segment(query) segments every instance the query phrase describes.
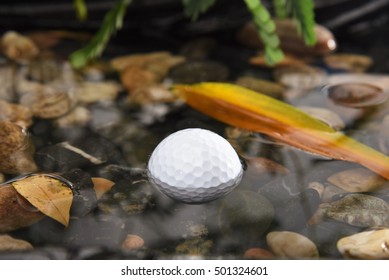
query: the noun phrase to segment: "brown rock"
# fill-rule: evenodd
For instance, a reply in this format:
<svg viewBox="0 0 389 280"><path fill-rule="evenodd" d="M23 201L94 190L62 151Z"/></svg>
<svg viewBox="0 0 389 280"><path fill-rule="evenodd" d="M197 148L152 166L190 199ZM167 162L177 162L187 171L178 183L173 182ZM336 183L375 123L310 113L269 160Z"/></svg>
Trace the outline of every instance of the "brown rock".
<svg viewBox="0 0 389 280"><path fill-rule="evenodd" d="M273 259L274 257L273 253L265 249L261 248L251 248L247 250L246 250L243 257L245 258L243 259L256 260L262 260Z"/></svg>
<svg viewBox="0 0 389 280"><path fill-rule="evenodd" d="M113 81L95 82L88 82L86 81L79 84L76 90L76 93L78 101L88 104L106 100L115 100L119 93L122 88L121 85Z"/></svg>
<svg viewBox="0 0 389 280"><path fill-rule="evenodd" d="M24 173L28 173L36 171L37 167L33 159L34 148L31 142L25 129L16 124L10 122L4 121L0 121L0 159L1 157L0 166L0 172L8 173L13 174Z"/></svg>
<svg viewBox="0 0 389 280"><path fill-rule="evenodd" d="M276 27L276 31L280 39L281 47L286 53L295 53L301 55L322 55L330 53L336 49L337 45L333 34L323 26L319 25L315 25L314 30L316 34L317 40L316 44L313 46L307 46L299 33L297 25L295 21L291 19L286 19L284 20L275 20ZM254 48L261 48L263 45L259 37L258 33L254 24L249 22L238 32L237 36L239 41L245 45Z"/></svg>
<svg viewBox="0 0 389 280"><path fill-rule="evenodd" d="M0 236L0 251L16 251L23 250L21 251L28 250L32 250L33 248L33 246L28 242L20 239L16 239L8 235L4 234L3 234L1 235Z"/></svg>
<svg viewBox="0 0 389 280"><path fill-rule="evenodd" d="M6 102L7 101L0 100L0 120L10 121L11 122L20 125L20 126L25 128L29 127L32 123L32 118L33 116L31 111L29 108L22 105L14 104Z"/></svg>
<svg viewBox="0 0 389 280"><path fill-rule="evenodd" d="M37 222L45 216L28 202L28 201L18 194L16 190L9 184L0 185L0 232L7 232L26 227L31 225Z"/></svg>
<svg viewBox="0 0 389 280"><path fill-rule="evenodd" d="M326 65L332 68L340 69L352 72L358 72L356 73L364 72L373 64L373 60L369 57L364 55L344 53L339 53L335 54L331 54L324 57L324 61Z"/></svg>
<svg viewBox="0 0 389 280"><path fill-rule="evenodd" d="M122 245L122 249L127 250L134 250L141 249L144 245L144 241L140 236L132 234L128 234L125 240L123 241Z"/></svg>
<svg viewBox="0 0 389 280"><path fill-rule="evenodd" d="M270 248L275 255L279 257L291 259L311 259L318 258L319 254L315 244L308 238L300 234L294 232L282 231L277 231L271 232L266 236L267 243Z"/></svg>
<svg viewBox="0 0 389 280"><path fill-rule="evenodd" d="M33 41L27 37L13 31L8 31L2 36L1 41L1 47L5 55L9 58L15 61L20 62L28 62L39 54L39 50Z"/></svg>
<svg viewBox="0 0 389 280"><path fill-rule="evenodd" d="M385 184L386 180L382 177L365 168L356 168L354 169L350 169L339 172L334 174L327 179L330 183L346 191L351 192L370 192L374 191L378 189Z"/></svg>
<svg viewBox="0 0 389 280"><path fill-rule="evenodd" d="M337 247L339 251L345 258L358 259L389 259L389 229L385 228L386 229L375 230L358 233L350 236L345 237L341 239L337 242Z"/></svg>

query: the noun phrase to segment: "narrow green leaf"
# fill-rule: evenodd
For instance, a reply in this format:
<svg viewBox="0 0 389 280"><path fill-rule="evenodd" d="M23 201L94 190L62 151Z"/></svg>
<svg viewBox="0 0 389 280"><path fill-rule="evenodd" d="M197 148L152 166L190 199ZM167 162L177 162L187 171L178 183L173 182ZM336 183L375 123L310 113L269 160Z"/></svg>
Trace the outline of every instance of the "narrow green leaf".
<svg viewBox="0 0 389 280"><path fill-rule="evenodd" d="M215 4L216 0L182 0L182 1L184 8L184 13L188 18L189 16L192 20L196 20L200 14L205 13L209 8Z"/></svg>
<svg viewBox="0 0 389 280"><path fill-rule="evenodd" d="M288 5L287 5L288 0L273 0L275 11L275 16L280 19L284 19L287 18L288 14Z"/></svg>
<svg viewBox="0 0 389 280"><path fill-rule="evenodd" d="M107 44L111 36L118 30L122 27L123 22L125 14L127 7L131 4L132 0L119 0L115 6L105 15L102 25L98 31L92 39L87 46L72 53L70 57L71 64L76 68L79 68L84 66L91 60L101 55Z"/></svg>
<svg viewBox="0 0 389 280"><path fill-rule="evenodd" d="M315 23L314 16L314 4L313 0L292 0L292 6L293 14L298 24L299 30L303 37L306 44L309 45L314 45L316 42L316 34L314 30Z"/></svg>
<svg viewBox="0 0 389 280"><path fill-rule="evenodd" d="M253 17L253 20L256 27L259 35L264 45L265 60L268 64L273 65L281 61L284 57L282 50L280 48L280 41L276 31L275 23L271 18L270 14L266 7L262 4L260 0L244 0Z"/></svg>
<svg viewBox="0 0 389 280"><path fill-rule="evenodd" d="M87 7L84 0L73 0L74 7L76 11L77 16L79 20L85 20L87 18L88 10L87 12Z"/></svg>

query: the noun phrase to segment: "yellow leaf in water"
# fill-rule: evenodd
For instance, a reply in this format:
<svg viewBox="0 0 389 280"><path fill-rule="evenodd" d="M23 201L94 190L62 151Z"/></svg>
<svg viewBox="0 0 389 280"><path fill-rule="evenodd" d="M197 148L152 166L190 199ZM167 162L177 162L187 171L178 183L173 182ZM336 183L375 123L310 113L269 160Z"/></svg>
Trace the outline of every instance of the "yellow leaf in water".
<svg viewBox="0 0 389 280"><path fill-rule="evenodd" d="M21 195L44 214L52 218L66 226L68 226L70 214L70 210L73 198L73 193L69 186L57 179L46 175L39 175L37 174L12 182L12 185L20 195Z"/></svg>
<svg viewBox="0 0 389 280"><path fill-rule="evenodd" d="M335 159L359 163L389 180L389 157L333 129L323 122L314 118L292 106L286 103L236 85L224 83L201 83L193 85L175 85L172 90L179 96L184 99L186 103L201 112L230 125L266 134L300 149Z"/></svg>

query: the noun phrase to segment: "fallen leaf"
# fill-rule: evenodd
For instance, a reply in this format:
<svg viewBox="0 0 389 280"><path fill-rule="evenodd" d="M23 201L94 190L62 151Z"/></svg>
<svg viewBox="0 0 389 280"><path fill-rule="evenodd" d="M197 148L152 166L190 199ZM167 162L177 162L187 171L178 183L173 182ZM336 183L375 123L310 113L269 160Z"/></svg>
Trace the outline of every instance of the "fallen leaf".
<svg viewBox="0 0 389 280"><path fill-rule="evenodd" d="M327 157L358 163L366 167L389 180L389 157L333 129L323 122L288 104L265 95L236 85L224 83L201 83L193 85L175 85L172 90L179 96L184 99L186 103L199 111L227 124L252 131L263 133L300 149Z"/></svg>
<svg viewBox="0 0 389 280"><path fill-rule="evenodd" d="M69 186L57 179L46 175L34 175L12 182L12 185L20 195L21 195L44 214L54 219L64 225L68 226L70 215L70 209L73 198L73 193Z"/></svg>

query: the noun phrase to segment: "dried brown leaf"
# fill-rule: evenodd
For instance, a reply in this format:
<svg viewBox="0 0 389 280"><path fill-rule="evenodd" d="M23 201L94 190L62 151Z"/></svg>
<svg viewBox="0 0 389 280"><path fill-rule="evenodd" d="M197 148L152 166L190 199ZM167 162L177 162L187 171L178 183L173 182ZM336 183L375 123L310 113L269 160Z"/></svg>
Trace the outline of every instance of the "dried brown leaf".
<svg viewBox="0 0 389 280"><path fill-rule="evenodd" d="M68 225L70 216L70 209L73 198L72 190L63 182L55 178L44 175L33 175L20 180L13 182L12 185L16 190L20 194L43 213L66 226Z"/></svg>

